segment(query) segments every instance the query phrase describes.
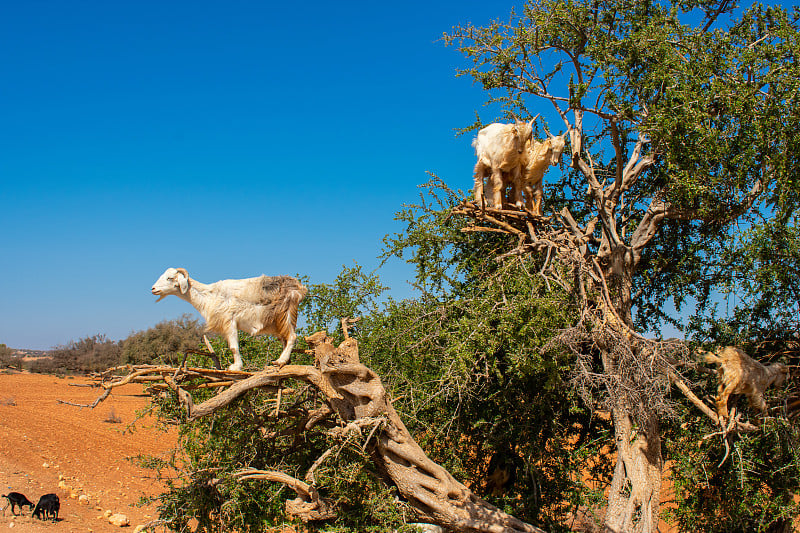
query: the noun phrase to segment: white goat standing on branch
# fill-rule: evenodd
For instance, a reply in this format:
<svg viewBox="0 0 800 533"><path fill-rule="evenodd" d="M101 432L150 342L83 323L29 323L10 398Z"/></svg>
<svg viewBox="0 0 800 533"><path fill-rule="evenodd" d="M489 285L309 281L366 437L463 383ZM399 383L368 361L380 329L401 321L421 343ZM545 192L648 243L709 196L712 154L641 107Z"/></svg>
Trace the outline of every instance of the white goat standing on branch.
<svg viewBox="0 0 800 533"><path fill-rule="evenodd" d="M484 194L485 178L490 176L491 197L494 208L502 208L503 193L509 181L504 176L510 176L510 181L517 182L521 171L521 162L525 146L530 140L532 136L532 128L535 118L528 123L519 121L512 124L493 123L481 129L471 145L476 149L477 161L474 170L474 189L476 205L482 208L484 201Z"/></svg>
<svg viewBox="0 0 800 533"><path fill-rule="evenodd" d="M234 362L228 370L240 371L243 367L238 341L238 330L244 331L252 335L270 334L280 339L284 346L280 357L272 363L281 367L289 362L292 349L296 340L295 330L297 319L298 306L308 291L297 279L289 276L270 277L263 275L255 278L222 280L208 285L192 279L184 268L168 268L155 283L151 290L152 294L159 296L158 301L169 295L175 295L187 301L197 309L206 321L206 331L224 335L233 354Z"/></svg>

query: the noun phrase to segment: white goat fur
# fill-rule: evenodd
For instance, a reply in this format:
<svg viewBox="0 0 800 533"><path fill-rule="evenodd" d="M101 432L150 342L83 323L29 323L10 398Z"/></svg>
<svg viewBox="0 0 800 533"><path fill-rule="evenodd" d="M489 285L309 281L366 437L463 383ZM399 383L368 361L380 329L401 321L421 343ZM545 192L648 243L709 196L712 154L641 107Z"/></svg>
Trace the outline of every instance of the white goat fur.
<svg viewBox="0 0 800 533"><path fill-rule="evenodd" d="M272 363L281 366L288 363L296 338L295 331L298 307L308 290L295 278L288 276L269 277L264 275L255 278L222 280L208 285L190 278L185 268L168 268L155 283L151 290L152 294L159 296L158 301L169 295L175 295L187 301L197 309L206 321L206 331L225 336L235 359L229 370L242 370L243 365L238 342L238 330L244 331L252 335L270 334L280 339L284 346L280 357Z"/></svg>
<svg viewBox="0 0 800 533"><path fill-rule="evenodd" d="M524 206L538 216L542 215L543 180L544 174L549 166L556 166L559 162L565 146L565 138L561 136L551 136L542 142L532 139L526 144L521 163L521 171L515 174L518 180L514 182L514 201L518 207ZM523 205L523 193L525 198Z"/></svg>
<svg viewBox="0 0 800 533"><path fill-rule="evenodd" d="M474 170L475 198L477 206L483 205L484 195L485 178L489 176L492 204L497 208L502 208L502 198L505 188L509 181L504 179L507 174L512 182L518 182L521 169L521 164L525 145L531 140L533 120L530 122L516 122L512 124L493 123L481 129L471 145L475 148L477 160Z"/></svg>

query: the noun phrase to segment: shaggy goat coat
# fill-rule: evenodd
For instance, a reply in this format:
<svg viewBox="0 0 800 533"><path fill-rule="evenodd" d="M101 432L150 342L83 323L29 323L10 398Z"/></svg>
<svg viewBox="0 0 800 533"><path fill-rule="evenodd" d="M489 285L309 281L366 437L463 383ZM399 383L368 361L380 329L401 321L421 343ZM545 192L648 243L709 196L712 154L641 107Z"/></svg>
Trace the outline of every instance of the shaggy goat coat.
<svg viewBox="0 0 800 533"><path fill-rule="evenodd" d="M558 165L565 147L565 138L560 136L552 136L541 142L532 139L526 145L521 162L522 168L516 175L519 180L514 183L515 189L515 204L520 207L524 204L526 208L538 216L542 216L543 177L548 167Z"/></svg>
<svg viewBox="0 0 800 533"><path fill-rule="evenodd" d="M270 334L283 341L284 348L280 356L274 363L281 366L288 363L296 337L295 330L299 305L308 290L295 278L288 276L261 276L252 278L224 280L209 284L202 283L189 277L184 268L169 268L155 283L151 292L160 299L168 295L175 295L187 301L197 309L206 321L206 331L225 335L234 357L234 361L229 370L241 370L243 366L238 343L238 330L254 335Z"/></svg>
<svg viewBox="0 0 800 533"><path fill-rule="evenodd" d="M529 123L521 122L510 124L493 123L480 130L472 145L476 151L477 160L474 170L474 191L476 203L479 207L483 204L485 179L489 176L492 204L497 208L501 208L503 193L509 183L518 181L524 148L531 138L533 121Z"/></svg>
<svg viewBox="0 0 800 533"><path fill-rule="evenodd" d="M778 386L782 385L788 373L787 367L781 363L775 363L766 366L751 358L744 351L732 346L717 349L714 353L708 352L702 352L706 362L718 364L719 383L716 401L717 412L721 419L727 420L729 416L728 407L729 396L742 394L746 395L751 406L764 414L767 410L767 405L764 398L764 393L767 388L773 385Z"/></svg>

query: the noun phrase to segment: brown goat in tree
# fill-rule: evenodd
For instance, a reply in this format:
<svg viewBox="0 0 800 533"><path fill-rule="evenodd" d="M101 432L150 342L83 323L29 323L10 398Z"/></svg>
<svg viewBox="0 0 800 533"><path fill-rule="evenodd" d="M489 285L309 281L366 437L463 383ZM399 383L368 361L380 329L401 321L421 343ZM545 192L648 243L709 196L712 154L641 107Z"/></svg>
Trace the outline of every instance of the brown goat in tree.
<svg viewBox="0 0 800 533"><path fill-rule="evenodd" d="M764 398L765 389L773 385L777 387L782 385L788 376L788 368L783 363L775 363L766 366L748 356L744 351L732 346L718 348L713 352L701 351L705 356L705 361L718 364L719 383L716 401L717 412L721 421L729 419L728 402L730 396L743 394L747 396L751 406L764 414L767 410L767 405Z"/></svg>
<svg viewBox="0 0 800 533"><path fill-rule="evenodd" d="M553 136L548 134L548 138L541 142L531 139L526 145L521 162L522 166L521 171L512 175L514 179L514 201L518 207L523 207L523 193L525 207L538 216L542 216L543 178L548 167L558 165L565 147L565 136Z"/></svg>
<svg viewBox="0 0 800 533"><path fill-rule="evenodd" d="M516 480L516 475L518 464L521 460L516 454L508 449L497 451L493 454L488 464L484 490L485 492L494 496L499 496L511 488Z"/></svg>

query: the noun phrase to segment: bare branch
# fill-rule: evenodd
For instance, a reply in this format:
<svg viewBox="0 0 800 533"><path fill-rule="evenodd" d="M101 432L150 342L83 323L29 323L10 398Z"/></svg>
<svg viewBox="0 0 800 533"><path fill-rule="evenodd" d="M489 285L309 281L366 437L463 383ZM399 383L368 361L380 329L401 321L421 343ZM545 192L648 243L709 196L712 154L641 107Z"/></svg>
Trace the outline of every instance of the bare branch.
<svg viewBox="0 0 800 533"><path fill-rule="evenodd" d="M282 483L296 492L298 498L286 501L286 511L288 515L297 517L305 522L323 520L334 518L336 514L331 500L321 498L316 489L311 485L278 471L265 471L253 469L244 469L233 474L238 480L264 480Z"/></svg>

